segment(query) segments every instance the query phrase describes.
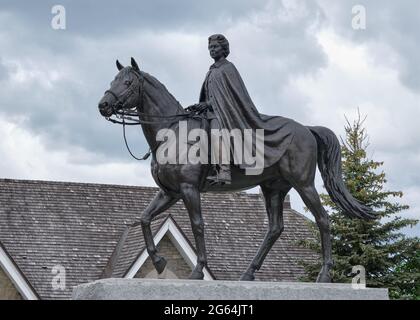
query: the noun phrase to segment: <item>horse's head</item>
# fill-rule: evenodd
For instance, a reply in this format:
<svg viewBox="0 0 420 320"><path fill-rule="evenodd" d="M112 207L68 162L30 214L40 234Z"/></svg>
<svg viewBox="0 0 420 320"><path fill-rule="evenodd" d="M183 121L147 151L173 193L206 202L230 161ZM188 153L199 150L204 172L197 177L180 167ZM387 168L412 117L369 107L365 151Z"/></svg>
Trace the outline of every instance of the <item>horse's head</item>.
<svg viewBox="0 0 420 320"><path fill-rule="evenodd" d="M124 67L117 59L116 64L119 71L115 78L110 85L110 89L105 92L98 105L99 110L102 116L109 117L117 112L134 108L139 105L139 94L142 76L139 68L134 58L131 58L131 66Z"/></svg>

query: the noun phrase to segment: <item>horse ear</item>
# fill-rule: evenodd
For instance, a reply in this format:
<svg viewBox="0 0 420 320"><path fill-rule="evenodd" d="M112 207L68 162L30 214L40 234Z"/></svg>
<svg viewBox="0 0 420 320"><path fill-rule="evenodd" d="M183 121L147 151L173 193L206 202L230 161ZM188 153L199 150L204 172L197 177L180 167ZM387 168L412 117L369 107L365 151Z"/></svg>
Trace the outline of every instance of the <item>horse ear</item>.
<svg viewBox="0 0 420 320"><path fill-rule="evenodd" d="M116 61L116 65L119 71L123 69L124 67L117 59Z"/></svg>
<svg viewBox="0 0 420 320"><path fill-rule="evenodd" d="M137 63L133 57L131 57L131 64L133 68L137 71L140 71L139 67Z"/></svg>

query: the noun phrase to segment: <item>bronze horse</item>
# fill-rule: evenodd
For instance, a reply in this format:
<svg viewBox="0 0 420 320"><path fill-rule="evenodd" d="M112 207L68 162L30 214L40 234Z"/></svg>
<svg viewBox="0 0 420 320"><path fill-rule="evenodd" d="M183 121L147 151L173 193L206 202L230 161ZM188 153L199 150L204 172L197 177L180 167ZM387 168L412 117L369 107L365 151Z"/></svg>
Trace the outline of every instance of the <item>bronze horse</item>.
<svg viewBox="0 0 420 320"><path fill-rule="evenodd" d="M325 127L308 127L296 123L293 140L283 157L276 164L264 169L260 175L245 175L245 170L232 166L232 184L210 186L204 182L209 172L210 164L160 164L156 159L156 153L159 143L156 139L158 131L163 128L177 128L179 119L200 124L200 119L193 118L157 79L147 73L140 70L135 60L131 57L131 66L124 67L117 61L118 73L99 103L99 112L108 119L113 115L124 114L136 115L152 152L151 166L153 178L161 189L142 214L140 220L148 253L158 273L162 273L166 265L166 260L157 254L150 225L154 218L182 199L188 211L195 240L198 256L197 263L190 276L191 279L204 279L203 269L207 264L204 234L204 224L201 212L200 193L212 191L236 191L260 186L264 196L269 225L264 239L255 256L239 280L254 280L254 272L260 269L266 256L284 229L283 220L283 203L286 195L293 188L298 192L305 204L314 216L321 235L323 264L316 282L331 282L330 271L333 264L331 248L329 217L321 204L320 198L314 185L315 173L317 163L327 190L332 200L342 209L343 213L352 218L374 219L375 216L371 209L354 199L347 190L342 179L340 143L334 133Z"/></svg>

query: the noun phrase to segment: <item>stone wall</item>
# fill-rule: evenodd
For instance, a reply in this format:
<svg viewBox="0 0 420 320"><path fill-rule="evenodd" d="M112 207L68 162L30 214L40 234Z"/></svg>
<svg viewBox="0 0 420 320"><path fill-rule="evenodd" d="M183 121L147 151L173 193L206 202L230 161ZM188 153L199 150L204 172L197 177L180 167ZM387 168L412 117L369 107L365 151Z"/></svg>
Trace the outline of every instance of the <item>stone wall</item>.
<svg viewBox="0 0 420 320"><path fill-rule="evenodd" d="M189 276L192 270L186 262L178 250L166 234L159 243L157 247L159 255L164 257L168 261L167 266L165 271L161 275L157 275L157 274L149 256L136 275L135 278L150 278L187 279Z"/></svg>
<svg viewBox="0 0 420 320"><path fill-rule="evenodd" d="M12 282L0 266L0 300L21 300L22 298L20 294L17 290Z"/></svg>

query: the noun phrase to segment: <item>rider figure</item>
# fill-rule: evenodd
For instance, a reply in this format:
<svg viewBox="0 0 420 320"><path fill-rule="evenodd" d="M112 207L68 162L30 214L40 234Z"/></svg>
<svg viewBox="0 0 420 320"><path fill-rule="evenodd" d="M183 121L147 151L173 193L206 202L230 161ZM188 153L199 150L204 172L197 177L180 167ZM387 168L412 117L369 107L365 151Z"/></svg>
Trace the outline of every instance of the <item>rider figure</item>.
<svg viewBox="0 0 420 320"><path fill-rule="evenodd" d="M213 58L215 62L210 68L207 74L202 87L200 95L200 102L188 108L194 111L199 112L207 111L207 116L210 121L210 130L218 130L222 129L220 117L217 113L217 109L212 108L211 97L212 99L212 93L209 89L209 79L214 68L217 68L224 63L229 62L225 59L230 54L228 40L223 35L217 34L209 37L208 47L211 58ZM223 163L217 158L217 167L216 175L206 177L213 184L231 184L231 179L230 164ZM219 145L212 145L212 151L213 155L218 154L218 155L223 154L221 150L223 147L223 142Z"/></svg>
<svg viewBox="0 0 420 320"><path fill-rule="evenodd" d="M276 163L286 151L293 138L295 124L292 120L278 116L272 116L259 113L251 98L241 77L235 66L226 59L230 52L228 40L222 34L216 34L208 37L208 47L210 55L214 60L207 74L201 89L199 103L189 107L190 111L201 112L206 111L212 131L219 131L224 135L221 142L217 144L213 143L213 132L212 133L212 163L217 163L217 175L207 177L212 183L220 184L231 183L230 161L219 160L221 155L229 154L227 160L233 155L233 163L241 169L251 169L256 165L236 158L239 150L234 150L234 145L226 140L225 132L232 132L237 129L244 134L245 130L258 131L263 132L263 150L258 149L257 140L253 138L251 143L243 145L243 154L251 154L259 150L258 155L264 169ZM213 155L219 155L218 159Z"/></svg>

